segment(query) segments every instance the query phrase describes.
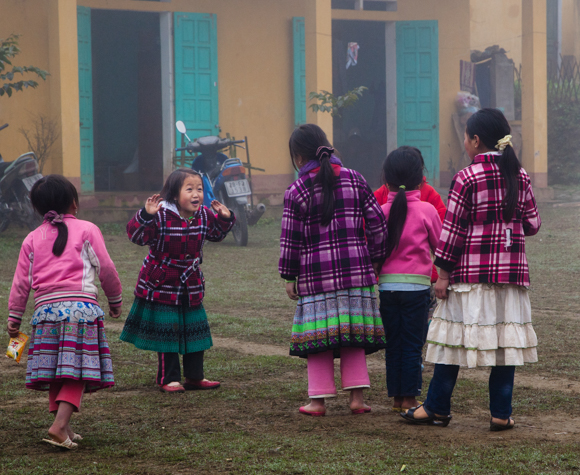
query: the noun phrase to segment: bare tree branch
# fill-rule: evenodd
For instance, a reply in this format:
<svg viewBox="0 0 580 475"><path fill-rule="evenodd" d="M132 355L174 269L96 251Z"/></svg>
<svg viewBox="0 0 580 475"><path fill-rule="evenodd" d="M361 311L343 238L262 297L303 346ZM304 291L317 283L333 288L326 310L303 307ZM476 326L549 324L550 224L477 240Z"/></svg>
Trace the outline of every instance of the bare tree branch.
<svg viewBox="0 0 580 475"><path fill-rule="evenodd" d="M58 123L55 119L43 114L32 115L31 125L31 129L20 128L19 130L26 140L28 144L29 149L34 152L37 158L40 172L42 173L44 166L51 157L52 150L54 145L60 137L60 133Z"/></svg>

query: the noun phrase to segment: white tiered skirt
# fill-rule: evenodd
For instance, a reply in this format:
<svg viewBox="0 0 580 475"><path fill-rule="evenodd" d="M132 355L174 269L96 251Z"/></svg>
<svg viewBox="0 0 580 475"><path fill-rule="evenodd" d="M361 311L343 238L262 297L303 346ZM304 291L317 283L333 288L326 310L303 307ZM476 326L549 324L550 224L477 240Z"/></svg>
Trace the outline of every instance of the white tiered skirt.
<svg viewBox="0 0 580 475"><path fill-rule="evenodd" d="M440 364L465 366L471 368L482 366L518 366L528 363L537 362L537 338L531 322L531 307L527 287L504 284L472 284L460 283L451 285L448 299L439 300L430 325L427 340L428 344L426 358L430 362Z"/></svg>

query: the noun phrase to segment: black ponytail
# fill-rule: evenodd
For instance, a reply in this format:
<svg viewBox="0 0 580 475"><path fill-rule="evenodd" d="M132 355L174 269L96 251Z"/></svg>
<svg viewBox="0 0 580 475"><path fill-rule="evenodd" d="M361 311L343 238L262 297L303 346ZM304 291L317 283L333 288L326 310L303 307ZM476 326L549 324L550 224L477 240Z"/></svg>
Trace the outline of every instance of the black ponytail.
<svg viewBox="0 0 580 475"><path fill-rule="evenodd" d="M507 120L500 110L487 108L478 111L469 118L466 125L466 133L472 140L476 134L483 144L490 150L496 150L499 141L510 135L511 129ZM506 222L510 222L513 217L517 206L519 190L518 177L521 169L521 165L512 146L507 144L498 160L499 171L505 182L506 189L504 199L502 203L502 217Z"/></svg>
<svg viewBox="0 0 580 475"><path fill-rule="evenodd" d="M323 130L318 126L314 124L304 124L295 129L290 138L289 146L292 162L296 168L295 160L298 156L307 161L316 160L320 161L320 169L314 179L313 184L321 184L322 192L321 219L321 224L325 226L329 225L332 220L334 213L334 188L336 181L336 177L330 161L332 155L334 151Z"/></svg>
<svg viewBox="0 0 580 475"><path fill-rule="evenodd" d="M410 191L414 190L420 186L423 180L424 163L423 158L419 150L413 147L402 146L391 152L387 157L383 165L383 176L387 185L392 188L399 188L391 206L387 223L387 252L386 257L388 258L399 245L400 239L405 225L408 209L406 191Z"/></svg>
<svg viewBox="0 0 580 475"><path fill-rule="evenodd" d="M52 253L56 256L60 256L64 252L68 239L68 226L62 221L62 216L69 212L74 203L78 205L78 194L76 189L72 183L64 177L59 175L48 175L35 182L31 190L30 195L31 202L35 210L47 221L56 227L58 231L58 235L53 245Z"/></svg>

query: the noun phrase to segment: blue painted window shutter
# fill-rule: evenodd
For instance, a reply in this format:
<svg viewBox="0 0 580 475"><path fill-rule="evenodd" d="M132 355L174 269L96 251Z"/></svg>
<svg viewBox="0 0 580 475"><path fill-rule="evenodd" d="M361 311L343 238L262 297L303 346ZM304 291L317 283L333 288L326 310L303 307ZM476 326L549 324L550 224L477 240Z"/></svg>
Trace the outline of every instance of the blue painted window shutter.
<svg viewBox="0 0 580 475"><path fill-rule="evenodd" d="M90 8L77 6L78 36L78 51L79 63L78 67L79 79L80 144L81 146L81 191L90 193L94 191L94 156L93 133L93 106L92 73L91 32L91 12Z"/></svg>
<svg viewBox="0 0 580 475"><path fill-rule="evenodd" d="M305 46L305 19L302 17L293 17L293 45L294 67L294 94L295 116L295 125L297 126L306 123L306 111L307 107L306 86L306 69Z"/></svg>
<svg viewBox="0 0 580 475"><path fill-rule="evenodd" d="M438 21L411 21L396 23L397 83L397 140L398 146L409 145L420 149L424 158L427 171L427 176L430 181L439 180L439 94L438 71Z"/></svg>
<svg viewBox="0 0 580 475"><path fill-rule="evenodd" d="M192 140L202 136L219 134L218 70L217 19L215 14L189 13L176 12L174 16L174 46L175 68L175 108L176 120L183 120L188 130L188 135ZM182 138L178 135L176 143L180 144Z"/></svg>

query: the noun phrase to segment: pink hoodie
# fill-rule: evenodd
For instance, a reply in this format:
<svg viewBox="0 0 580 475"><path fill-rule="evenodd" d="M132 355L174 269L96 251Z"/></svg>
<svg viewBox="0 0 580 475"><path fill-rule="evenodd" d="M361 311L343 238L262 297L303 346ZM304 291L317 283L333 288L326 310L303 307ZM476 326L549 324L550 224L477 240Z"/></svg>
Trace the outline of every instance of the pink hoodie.
<svg viewBox="0 0 580 475"><path fill-rule="evenodd" d="M87 221L79 220L72 215L66 214L64 220L68 228L68 239L63 254L57 257L52 252L52 248L58 234L57 228L46 222L30 233L23 242L9 297L9 320L20 324L25 309L30 291L34 289L35 308L48 303L67 300L93 303L98 305L98 291L94 279L98 277L111 307L122 306L122 292L121 283L115 267L106 249L103 237L98 227Z"/></svg>
<svg viewBox="0 0 580 475"><path fill-rule="evenodd" d="M438 245L442 227L440 218L437 211L433 205L420 199L420 190L406 192L408 209L405 223L399 245L385 261L380 271L379 283L410 283L430 286L431 282L432 260L430 251L434 252ZM387 202L381 207L388 220L390 209L397 193L389 193Z"/></svg>

